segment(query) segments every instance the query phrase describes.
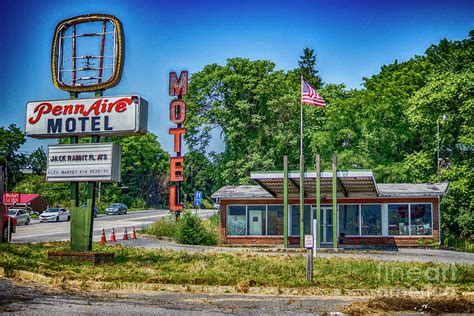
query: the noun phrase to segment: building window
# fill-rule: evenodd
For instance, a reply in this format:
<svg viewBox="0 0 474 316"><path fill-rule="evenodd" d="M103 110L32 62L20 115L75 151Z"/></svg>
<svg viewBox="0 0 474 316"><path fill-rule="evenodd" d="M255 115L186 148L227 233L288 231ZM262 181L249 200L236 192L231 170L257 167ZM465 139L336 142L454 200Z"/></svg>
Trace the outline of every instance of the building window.
<svg viewBox="0 0 474 316"><path fill-rule="evenodd" d="M361 204L361 235L382 235L382 209L381 205L373 204Z"/></svg>
<svg viewBox="0 0 474 316"><path fill-rule="evenodd" d="M359 228L359 205L339 205L339 233L344 233L346 236L351 235L360 235Z"/></svg>
<svg viewBox="0 0 474 316"><path fill-rule="evenodd" d="M389 235L409 235L409 209L408 204L388 204L388 231Z"/></svg>
<svg viewBox="0 0 474 316"><path fill-rule="evenodd" d="M411 235L432 235L432 215L431 204L411 204L410 207L411 231Z"/></svg>
<svg viewBox="0 0 474 316"><path fill-rule="evenodd" d="M266 205L259 205L255 206L249 205L247 208L248 219L247 217L248 228L247 226L248 235L259 236L266 234L265 228L266 218Z"/></svg>
<svg viewBox="0 0 474 316"><path fill-rule="evenodd" d="M299 205L292 205L291 212L291 235L295 236L299 236L300 234L300 209ZM309 205L305 205L304 208L304 234L311 234L311 206Z"/></svg>
<svg viewBox="0 0 474 316"><path fill-rule="evenodd" d="M246 206L229 206L229 210L227 222L227 235L246 235Z"/></svg>
<svg viewBox="0 0 474 316"><path fill-rule="evenodd" d="M267 226L268 230L267 234L270 235L284 235L284 222L283 224L284 216L284 210L283 205L268 205L267 210L268 217L267 218Z"/></svg>

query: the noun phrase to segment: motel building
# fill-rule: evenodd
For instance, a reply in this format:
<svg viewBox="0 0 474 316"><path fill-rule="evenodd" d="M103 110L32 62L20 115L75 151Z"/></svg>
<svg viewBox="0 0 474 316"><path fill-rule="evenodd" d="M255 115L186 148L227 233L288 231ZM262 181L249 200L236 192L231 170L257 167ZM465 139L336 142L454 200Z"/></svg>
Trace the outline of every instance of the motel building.
<svg viewBox="0 0 474 316"><path fill-rule="evenodd" d="M440 226L440 203L448 188L448 183L422 184L401 183L383 184L377 183L371 170L349 170L336 172L336 185L333 186L334 172L321 172L320 181L320 199L319 224L312 220L318 219L316 203L317 172L305 172L304 177L304 208L303 219L305 235L313 233L313 223L318 232L317 245L321 247L347 248L389 246L415 246L440 243L441 239ZM288 247L298 247L300 243L300 203L299 194L300 172L289 172L285 187L284 172L251 172L251 178L257 185L225 186L211 196L220 204L221 225L220 230L222 239L232 245L284 245L286 237ZM285 199L287 203L287 215L285 224ZM287 199L283 197L287 188ZM335 192L336 196L335 202L332 197Z"/></svg>

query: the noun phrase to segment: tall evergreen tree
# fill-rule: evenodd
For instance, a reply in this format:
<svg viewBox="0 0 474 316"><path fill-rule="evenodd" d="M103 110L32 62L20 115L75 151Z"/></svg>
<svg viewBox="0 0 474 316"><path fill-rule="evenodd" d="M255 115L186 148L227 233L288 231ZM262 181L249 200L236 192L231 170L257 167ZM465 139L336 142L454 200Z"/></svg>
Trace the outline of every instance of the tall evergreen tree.
<svg viewBox="0 0 474 316"><path fill-rule="evenodd" d="M306 47L303 51L303 56L300 56L300 60L298 63L299 69L305 80L307 82L311 85L316 89L320 89L322 85L322 79L318 74L318 70L316 70L316 56L313 49Z"/></svg>

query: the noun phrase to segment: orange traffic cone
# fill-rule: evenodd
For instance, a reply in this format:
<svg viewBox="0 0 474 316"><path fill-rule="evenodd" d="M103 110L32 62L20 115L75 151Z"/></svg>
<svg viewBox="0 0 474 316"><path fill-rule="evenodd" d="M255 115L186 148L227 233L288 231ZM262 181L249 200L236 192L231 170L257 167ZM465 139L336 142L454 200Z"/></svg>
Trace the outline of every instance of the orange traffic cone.
<svg viewBox="0 0 474 316"><path fill-rule="evenodd" d="M133 225L132 230L131 239L137 239L135 228Z"/></svg>
<svg viewBox="0 0 474 316"><path fill-rule="evenodd" d="M106 242L106 238L105 231L103 228L100 240L100 244L105 244Z"/></svg>
<svg viewBox="0 0 474 316"><path fill-rule="evenodd" d="M125 228L124 231L123 240L129 240L127 230L127 228Z"/></svg>
<svg viewBox="0 0 474 316"><path fill-rule="evenodd" d="M116 242L116 238L114 228L112 228L112 232L110 238L110 242Z"/></svg>

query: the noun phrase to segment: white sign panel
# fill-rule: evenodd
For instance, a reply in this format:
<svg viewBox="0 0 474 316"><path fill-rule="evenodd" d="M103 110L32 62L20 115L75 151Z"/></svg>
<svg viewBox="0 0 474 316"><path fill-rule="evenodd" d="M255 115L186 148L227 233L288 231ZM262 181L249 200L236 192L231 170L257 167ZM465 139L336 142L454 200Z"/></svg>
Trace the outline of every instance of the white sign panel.
<svg viewBox="0 0 474 316"><path fill-rule="evenodd" d="M147 122L148 106L147 101L136 95L126 96L105 97L86 99L75 99L44 101L36 101L27 103L26 112L26 135L35 138L56 138L72 136L88 136L92 135L109 136L121 136L139 134L144 134L147 129Z"/></svg>
<svg viewBox="0 0 474 316"><path fill-rule="evenodd" d="M305 248L311 249L312 247L313 249L313 235L304 235L304 244Z"/></svg>
<svg viewBox="0 0 474 316"><path fill-rule="evenodd" d="M46 178L47 182L87 182L91 181L98 182L111 182L120 181L121 149L120 144L106 143L93 143L91 144L75 144L53 145L48 145L48 158Z"/></svg>

